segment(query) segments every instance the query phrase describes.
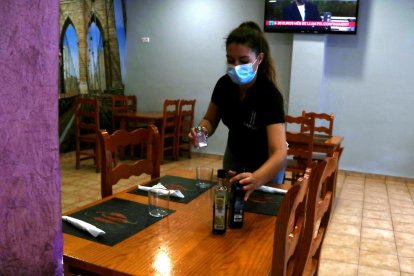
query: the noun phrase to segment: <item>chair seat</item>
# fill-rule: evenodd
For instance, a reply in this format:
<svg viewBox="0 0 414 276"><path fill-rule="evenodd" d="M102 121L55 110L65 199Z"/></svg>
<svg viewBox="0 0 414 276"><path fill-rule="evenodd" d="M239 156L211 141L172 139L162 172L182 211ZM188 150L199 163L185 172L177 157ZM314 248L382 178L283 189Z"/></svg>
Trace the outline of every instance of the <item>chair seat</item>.
<svg viewBox="0 0 414 276"><path fill-rule="evenodd" d="M325 159L327 156L327 154L325 153L314 152L312 155L312 159L316 161L318 161L325 160Z"/></svg>
<svg viewBox="0 0 414 276"><path fill-rule="evenodd" d="M303 172L306 170L307 166L307 160L303 159L288 159L287 162L287 166L289 167L289 171L297 173L299 172Z"/></svg>

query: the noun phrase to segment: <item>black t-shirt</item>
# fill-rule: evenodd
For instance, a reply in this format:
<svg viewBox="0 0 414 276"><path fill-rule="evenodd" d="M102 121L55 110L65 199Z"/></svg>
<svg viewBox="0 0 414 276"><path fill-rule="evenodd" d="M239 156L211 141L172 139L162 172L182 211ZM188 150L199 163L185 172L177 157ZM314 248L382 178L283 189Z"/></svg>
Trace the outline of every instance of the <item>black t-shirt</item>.
<svg viewBox="0 0 414 276"><path fill-rule="evenodd" d="M231 81L228 75L224 75L218 81L214 89L212 97L212 101L219 109L220 117L229 130L227 145L229 150L242 166L252 171L258 169L268 158L268 146L266 126L273 124L285 122L284 117L283 98L281 94L274 85L266 77L258 75L254 84L248 91L246 97L241 101L239 97L239 87Z"/></svg>

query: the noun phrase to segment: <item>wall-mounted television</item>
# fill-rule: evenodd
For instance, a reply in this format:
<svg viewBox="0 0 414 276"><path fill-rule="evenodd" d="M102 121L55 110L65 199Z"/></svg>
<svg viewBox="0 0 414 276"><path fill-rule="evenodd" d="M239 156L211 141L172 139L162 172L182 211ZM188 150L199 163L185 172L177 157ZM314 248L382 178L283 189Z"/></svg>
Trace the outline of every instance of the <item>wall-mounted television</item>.
<svg viewBox="0 0 414 276"><path fill-rule="evenodd" d="M265 7L264 30L267 32L279 32L304 33L313 34L317 33L326 34L356 34L357 30L358 14L358 5L359 0L265 0Z"/></svg>

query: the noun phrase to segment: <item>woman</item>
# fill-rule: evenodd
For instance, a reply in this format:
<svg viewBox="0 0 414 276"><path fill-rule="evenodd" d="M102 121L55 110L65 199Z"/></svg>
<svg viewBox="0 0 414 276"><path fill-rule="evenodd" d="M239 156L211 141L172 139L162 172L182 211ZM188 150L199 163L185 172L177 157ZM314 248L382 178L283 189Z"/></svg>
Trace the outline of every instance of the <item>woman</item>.
<svg viewBox="0 0 414 276"><path fill-rule="evenodd" d="M223 162L223 167L240 173L231 177L230 182L238 181L246 192L245 201L256 188L271 181L280 170L284 168L286 156L286 143L284 121L283 99L281 94L276 87L276 72L272 60L269 46L259 26L253 22L245 22L229 34L226 41L227 74L219 79L214 89L206 114L199 124L209 137L213 134L221 120L229 129L227 145ZM189 136L197 145L197 139L193 128Z"/></svg>

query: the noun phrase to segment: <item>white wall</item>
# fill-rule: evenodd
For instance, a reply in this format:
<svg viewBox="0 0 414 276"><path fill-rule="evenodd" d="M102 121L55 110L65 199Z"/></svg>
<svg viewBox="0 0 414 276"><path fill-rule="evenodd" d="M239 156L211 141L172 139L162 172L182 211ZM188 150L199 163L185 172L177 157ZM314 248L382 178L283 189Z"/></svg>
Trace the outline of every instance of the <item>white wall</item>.
<svg viewBox="0 0 414 276"><path fill-rule="evenodd" d="M359 24L358 35L348 37L332 36L328 37L325 60L325 69L323 85L323 93L326 106L330 106L336 117L335 132L344 136L345 149L341 167L349 170L408 177L414 177L414 111L413 107L414 103L414 29L412 25L414 17L414 0L384 0L380 1L366 0L361 2L360 9L361 20Z"/></svg>
<svg viewBox="0 0 414 276"><path fill-rule="evenodd" d="M345 137L344 143L345 149L341 165L341 169L398 176L414 177L414 156L410 151L414 146L413 124L414 112L411 107L414 102L414 82L413 63L414 29L412 24L414 0L362 0L360 6L360 17L358 32L356 36L331 35L326 37L323 75L319 78L321 91L310 94L320 96L308 100L311 107L317 101L320 110L336 113L334 133ZM161 109L164 98L197 98L196 121L200 120L205 111L216 81L225 71L225 38L229 31L245 20L254 20L262 25L264 10L264 1L250 0L168 0L137 0L128 2L127 51L127 70L126 93L138 95L138 109L143 110ZM267 34L280 74L281 83L287 97L290 86L290 76L301 74L306 82L307 74L296 67L291 69L291 57L298 53L292 51L293 40L298 37L287 34ZM221 126L216 134L210 138L207 152L219 154L223 153L227 137L225 128ZM300 100L290 97L289 109L293 112L306 108ZM150 44L141 43L140 38L146 36L150 37Z"/></svg>

